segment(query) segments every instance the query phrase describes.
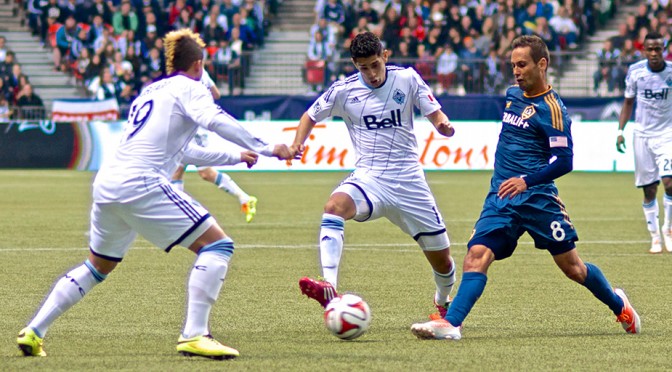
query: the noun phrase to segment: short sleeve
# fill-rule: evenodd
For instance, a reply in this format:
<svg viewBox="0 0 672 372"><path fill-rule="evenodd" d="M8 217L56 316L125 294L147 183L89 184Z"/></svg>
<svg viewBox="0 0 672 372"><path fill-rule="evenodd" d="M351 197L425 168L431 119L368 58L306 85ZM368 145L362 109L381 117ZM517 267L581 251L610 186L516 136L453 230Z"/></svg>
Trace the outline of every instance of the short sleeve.
<svg viewBox="0 0 672 372"><path fill-rule="evenodd" d="M344 84L342 81L337 81L311 105L308 110L308 114L314 122L318 122L323 121L330 117L337 116L343 116L341 112L340 107L337 103L338 94L343 90Z"/></svg>
<svg viewBox="0 0 672 372"><path fill-rule="evenodd" d="M412 71L413 85L415 88L415 105L421 112L422 116L426 116L433 113L441 108L441 106L437 99L433 95L431 89L421 77L414 69L409 69Z"/></svg>
<svg viewBox="0 0 672 372"><path fill-rule="evenodd" d="M632 98L636 97L637 92L637 88L636 79L634 79L631 68L630 70L629 68L625 80L625 89L624 94L625 98Z"/></svg>

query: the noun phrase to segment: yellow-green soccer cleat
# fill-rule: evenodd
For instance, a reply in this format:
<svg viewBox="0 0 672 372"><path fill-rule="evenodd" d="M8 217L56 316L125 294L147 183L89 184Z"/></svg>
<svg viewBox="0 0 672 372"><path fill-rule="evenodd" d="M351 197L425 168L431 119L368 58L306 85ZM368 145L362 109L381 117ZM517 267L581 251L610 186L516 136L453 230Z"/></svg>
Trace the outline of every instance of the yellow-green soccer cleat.
<svg viewBox="0 0 672 372"><path fill-rule="evenodd" d="M245 203L241 205L241 209L244 214L245 212L246 222L251 222L254 217L256 213L256 205L258 200L255 196L250 196L249 200Z"/></svg>
<svg viewBox="0 0 672 372"><path fill-rule="evenodd" d="M43 348L43 339L39 337L32 328L26 327L19 332L17 339L17 343L19 348L24 356L40 356L45 357L46 353Z"/></svg>
<svg viewBox="0 0 672 372"><path fill-rule="evenodd" d="M218 360L231 359L239 356L239 352L235 349L223 345L216 340L210 335L204 335L186 339L181 336L178 338L177 350L181 355L188 356L199 356Z"/></svg>

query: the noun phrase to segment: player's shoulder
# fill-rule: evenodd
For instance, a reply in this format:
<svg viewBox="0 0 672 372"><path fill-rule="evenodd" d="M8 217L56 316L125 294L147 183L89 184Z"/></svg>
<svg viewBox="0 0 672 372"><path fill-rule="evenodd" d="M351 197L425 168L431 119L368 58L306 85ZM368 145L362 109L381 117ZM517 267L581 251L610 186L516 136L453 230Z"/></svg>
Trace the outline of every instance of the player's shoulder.
<svg viewBox="0 0 672 372"><path fill-rule="evenodd" d="M648 71L647 66L648 62L646 59L639 61L632 64L628 67L628 74L632 75L635 74L640 74L645 73ZM669 66L669 61L665 63Z"/></svg>
<svg viewBox="0 0 672 372"><path fill-rule="evenodd" d="M322 98L327 102L333 101L340 94L346 92L350 89L359 84L359 74L356 73L347 77L344 79L338 80L332 83L332 85L322 94Z"/></svg>
<svg viewBox="0 0 672 372"><path fill-rule="evenodd" d="M506 97L520 97L524 94L523 93L522 89L517 84L511 85L506 89Z"/></svg>
<svg viewBox="0 0 672 372"><path fill-rule="evenodd" d="M386 65L386 69L388 77L393 76L405 78L409 79L412 78L421 78L419 73L412 67L402 67L394 65Z"/></svg>

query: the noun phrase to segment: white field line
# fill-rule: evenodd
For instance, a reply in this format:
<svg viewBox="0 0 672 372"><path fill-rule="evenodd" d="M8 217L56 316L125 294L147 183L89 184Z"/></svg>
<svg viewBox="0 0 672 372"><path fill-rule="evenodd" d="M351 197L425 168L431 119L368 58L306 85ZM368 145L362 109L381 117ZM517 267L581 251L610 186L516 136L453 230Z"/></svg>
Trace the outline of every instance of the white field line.
<svg viewBox="0 0 672 372"><path fill-rule="evenodd" d="M350 251L378 251L404 253L410 252L417 253L420 249L415 243L402 243L398 244L390 243L377 243L375 244L346 244L345 250ZM0 247L0 253L17 252L32 252L87 251L89 248L79 247L62 247L58 248L40 247ZM235 246L238 249L273 249L296 250L317 249L317 244L276 245L259 244L240 244ZM596 240L594 241L579 241L579 248L594 245L647 245L651 242L647 240L613 241L609 240ZM146 245L137 246L130 248L133 250L150 250L159 249L152 246ZM641 254L623 253L607 253L611 256L638 256ZM450 244L454 247L458 246L462 247L467 246L465 242L454 242ZM519 242L519 245L532 246L534 242L528 241L523 242ZM542 252L518 252L515 254L536 254ZM646 252L642 252L641 255L651 255Z"/></svg>

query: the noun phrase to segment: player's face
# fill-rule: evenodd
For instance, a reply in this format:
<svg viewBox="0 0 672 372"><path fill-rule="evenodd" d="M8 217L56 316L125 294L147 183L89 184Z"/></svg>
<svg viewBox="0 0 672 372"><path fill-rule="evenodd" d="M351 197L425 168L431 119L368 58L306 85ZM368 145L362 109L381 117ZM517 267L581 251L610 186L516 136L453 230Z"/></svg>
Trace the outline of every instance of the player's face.
<svg viewBox="0 0 672 372"><path fill-rule="evenodd" d="M545 71L547 62L545 58L541 59L535 64L531 56L531 47L523 47L516 48L512 51L511 60L513 74L519 87L528 95L534 95L542 92L547 89L544 72Z"/></svg>
<svg viewBox="0 0 672 372"><path fill-rule="evenodd" d="M664 43L662 39L657 39L653 40L649 39L650 40L645 40L644 47L644 54L648 61L649 67L653 70L657 70L661 69L664 65L663 53L664 47Z"/></svg>
<svg viewBox="0 0 672 372"><path fill-rule="evenodd" d="M365 83L369 86L375 88L379 87L385 82L386 74L385 65L387 61L387 54L385 50L381 55L375 55L370 57L353 59L353 62L355 66L359 71Z"/></svg>

